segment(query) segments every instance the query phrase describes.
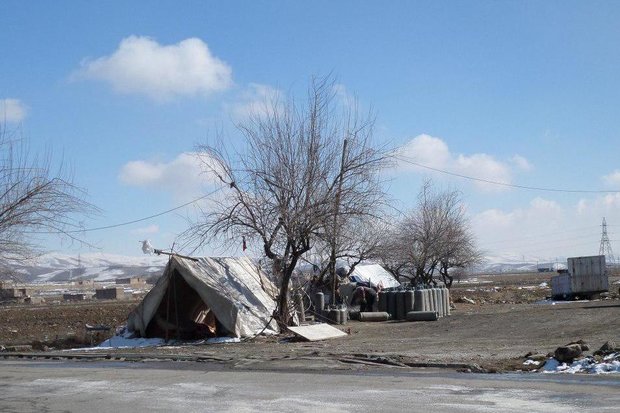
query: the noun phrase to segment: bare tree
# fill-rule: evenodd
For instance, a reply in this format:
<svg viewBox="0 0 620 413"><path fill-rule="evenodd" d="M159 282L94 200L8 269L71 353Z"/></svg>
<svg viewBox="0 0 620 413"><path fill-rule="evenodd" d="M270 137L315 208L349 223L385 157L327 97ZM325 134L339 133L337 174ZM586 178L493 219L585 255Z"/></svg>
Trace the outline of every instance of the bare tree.
<svg viewBox="0 0 620 413"><path fill-rule="evenodd" d="M374 217L370 219L366 217L348 216L341 219L335 253L335 257L338 261L346 263L347 272L339 276L346 277L353 273L357 265L365 261L376 259L380 256L381 249L388 234L384 218ZM333 234L329 234L318 241L310 252L313 259L313 263L319 267L317 280L318 284L324 284L331 279L331 255L334 239Z"/></svg>
<svg viewBox="0 0 620 413"><path fill-rule="evenodd" d="M30 154L24 142L16 132L8 132L5 126L0 125L0 260L5 266L12 261L32 258L37 252L36 235L42 233L56 233L78 241L74 233L80 228L78 216L84 213L88 214L97 211L92 205L85 201L85 192L73 184L72 180L64 174L61 166L53 172L49 156L42 158Z"/></svg>
<svg viewBox="0 0 620 413"><path fill-rule="evenodd" d="M445 285L450 288L454 280L454 275L448 270L460 270L478 263L482 260L482 255L476 245L475 239L472 233L462 207L455 207L447 217L447 228L443 234L439 247L438 255L439 261L439 273ZM455 197L459 195L455 194Z"/></svg>
<svg viewBox="0 0 620 413"><path fill-rule="evenodd" d="M203 213L187 232L190 242L200 245L212 240L246 239L260 242L264 253L274 264L280 279L277 315L281 324L289 323L288 295L290 278L301 257L320 241L324 241L328 236L337 237L339 225L348 217L373 217L383 198L378 173L387 159L384 152L372 146L373 118L369 116L360 116L356 108L348 105L339 107L335 99L334 83L330 77L311 81L306 103L298 106L292 98L277 98L265 103L264 108L236 126L245 139L246 151L233 159L220 148L206 145L198 148L205 167L230 188L226 198L213 210ZM345 140L347 149L343 154L342 147Z"/></svg>
<svg viewBox="0 0 620 413"><path fill-rule="evenodd" d="M451 286L452 278L448 272L449 268L464 267L477 261L480 255L476 248L473 235L469 227L459 191L436 191L431 181L426 181L419 193L416 208L408 212L394 226L382 249L382 262L386 269L399 278L404 278L415 284L436 284L434 277L438 273L446 285Z"/></svg>

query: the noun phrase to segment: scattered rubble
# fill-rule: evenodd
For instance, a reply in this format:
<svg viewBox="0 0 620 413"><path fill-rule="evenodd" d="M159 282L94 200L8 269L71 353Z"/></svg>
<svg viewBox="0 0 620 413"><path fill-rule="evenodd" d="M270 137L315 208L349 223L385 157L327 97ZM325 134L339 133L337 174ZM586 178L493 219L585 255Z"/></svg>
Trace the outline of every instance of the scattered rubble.
<svg viewBox="0 0 620 413"><path fill-rule="evenodd" d="M548 356L531 353L527 353L523 362L524 370L533 371L537 371L545 373L567 373L571 374L578 373L601 374L620 373L620 347L618 347L612 342L608 341L590 356L583 353L591 349L582 339L557 348L553 353Z"/></svg>
<svg viewBox="0 0 620 413"><path fill-rule="evenodd" d="M468 298L469 297L463 296L462 297L456 298L454 301L457 303L462 303L475 304L477 303L473 300Z"/></svg>

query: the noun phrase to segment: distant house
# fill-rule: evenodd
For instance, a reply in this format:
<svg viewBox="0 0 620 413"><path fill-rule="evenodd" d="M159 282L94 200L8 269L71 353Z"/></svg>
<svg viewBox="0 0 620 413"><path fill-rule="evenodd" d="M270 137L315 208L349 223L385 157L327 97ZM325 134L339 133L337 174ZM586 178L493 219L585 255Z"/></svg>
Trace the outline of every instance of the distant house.
<svg viewBox="0 0 620 413"><path fill-rule="evenodd" d="M97 289L95 293L95 298L98 300L113 300L124 299L125 295L124 288L120 287L115 287L113 288L109 288Z"/></svg>
<svg viewBox="0 0 620 413"><path fill-rule="evenodd" d="M22 288L10 287L12 288L4 288L0 289L0 297L9 298L23 298L28 296L32 294L32 289Z"/></svg>
<svg viewBox="0 0 620 413"><path fill-rule="evenodd" d="M142 285L146 284L146 280L142 277L129 277L127 278L120 278L116 279L116 284L119 285Z"/></svg>
<svg viewBox="0 0 620 413"><path fill-rule="evenodd" d="M82 293L67 293L63 294L63 300L66 301L84 301L86 298L86 294Z"/></svg>

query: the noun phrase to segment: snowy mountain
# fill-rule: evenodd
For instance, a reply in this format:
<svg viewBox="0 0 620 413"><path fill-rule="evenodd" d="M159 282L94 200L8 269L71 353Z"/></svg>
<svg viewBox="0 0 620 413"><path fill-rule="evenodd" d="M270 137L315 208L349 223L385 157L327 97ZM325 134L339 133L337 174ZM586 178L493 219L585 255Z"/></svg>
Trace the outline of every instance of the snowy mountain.
<svg viewBox="0 0 620 413"><path fill-rule="evenodd" d="M160 276L167 262L167 257L146 255L137 257L98 253L82 254L77 256L54 253L50 253L41 256L31 261L11 264L8 270L1 270L0 279L17 279L23 282L57 282L73 280L90 280L101 281L138 276L148 278Z"/></svg>
<svg viewBox="0 0 620 413"><path fill-rule="evenodd" d="M555 271L559 269L566 269L566 258L559 258L557 262L542 262L544 261L530 262L524 261L522 257L508 256L487 256L480 265L473 268L472 272L479 273L503 273L536 272L540 270Z"/></svg>
<svg viewBox="0 0 620 413"><path fill-rule="evenodd" d="M85 279L99 281L103 281L136 276L148 278L155 278L161 275L168 259L166 256L147 255L139 256L128 256L99 253L93 253L77 255L70 255L55 253L50 253L41 256L31 262L14 264L10 265L10 270L0 270L0 279L18 279L23 282L58 282ZM475 273L494 273L535 272L540 268L548 268L552 271L567 267L563 261L559 263L539 262L523 262L522 258L506 256L487 256L483 263L471 271Z"/></svg>

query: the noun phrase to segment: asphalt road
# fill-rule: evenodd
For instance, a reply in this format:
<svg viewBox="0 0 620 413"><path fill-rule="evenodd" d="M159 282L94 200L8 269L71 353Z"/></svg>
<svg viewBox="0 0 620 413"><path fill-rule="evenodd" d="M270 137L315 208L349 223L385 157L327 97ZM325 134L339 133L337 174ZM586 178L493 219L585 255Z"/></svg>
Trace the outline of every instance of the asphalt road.
<svg viewBox="0 0 620 413"><path fill-rule="evenodd" d="M291 412L308 411L325 413L355 411L410 412L553 412L620 412L620 377L604 376L578 376L533 374L491 375L464 374L435 370L404 371L399 369L360 373L331 371L323 373L311 372L273 372L226 370L205 364L187 363L130 363L0 361L0 412L169 412L173 411L194 412L214 411L223 412Z"/></svg>

